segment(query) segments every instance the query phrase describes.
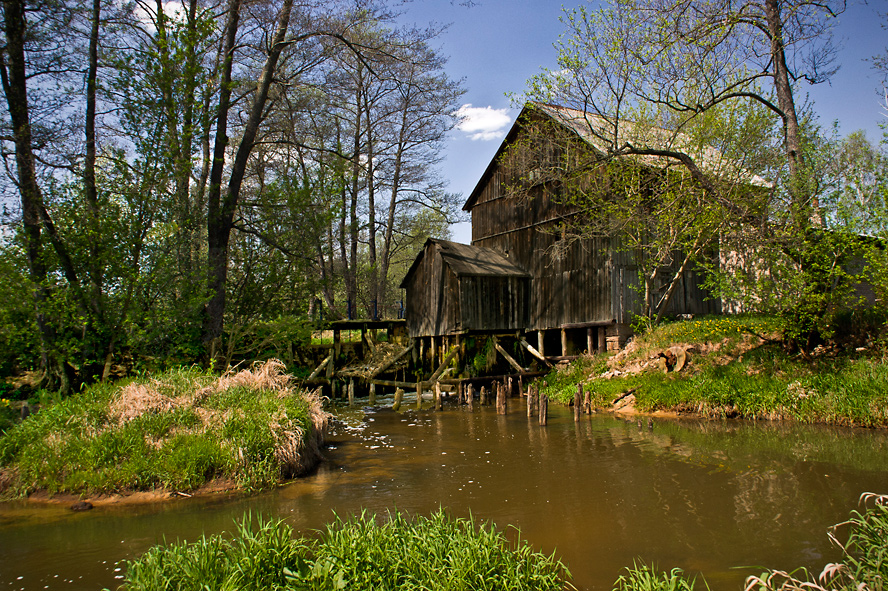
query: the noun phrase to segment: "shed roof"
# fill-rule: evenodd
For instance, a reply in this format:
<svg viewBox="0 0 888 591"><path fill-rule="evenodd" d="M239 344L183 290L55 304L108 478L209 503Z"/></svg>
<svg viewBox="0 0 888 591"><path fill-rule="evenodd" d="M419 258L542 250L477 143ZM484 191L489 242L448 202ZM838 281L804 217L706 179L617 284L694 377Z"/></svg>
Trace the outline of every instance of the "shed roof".
<svg viewBox="0 0 888 591"><path fill-rule="evenodd" d="M408 280L424 257L430 245L435 245L442 258L443 262L448 265L457 277L472 276L507 277L522 277L531 278L530 274L512 262L503 254L497 250L441 240L429 238L406 274L400 286L404 289Z"/></svg>

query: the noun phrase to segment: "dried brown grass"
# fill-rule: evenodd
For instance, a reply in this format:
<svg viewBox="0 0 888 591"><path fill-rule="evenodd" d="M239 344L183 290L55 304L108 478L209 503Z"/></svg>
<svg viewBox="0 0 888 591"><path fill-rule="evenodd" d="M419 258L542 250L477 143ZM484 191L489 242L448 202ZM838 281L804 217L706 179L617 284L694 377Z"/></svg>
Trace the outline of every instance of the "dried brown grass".
<svg viewBox="0 0 888 591"><path fill-rule="evenodd" d="M129 384L113 399L109 407L109 415L113 423L123 424L148 413L164 413L178 408L191 409L199 418L202 425L198 429L219 430L235 411L229 409L223 410L204 407L202 403L209 397L232 388L242 388L252 391L274 391L278 398L301 396L307 404L311 426L310 433L306 434L304 428L288 418L283 414L273 418L269 426L276 440L275 458L280 462L283 478L291 477L302 473L314 466L321 457L321 449L327 432L330 416L323 408L320 392L293 388L293 377L286 373L286 366L276 358L267 361L254 363L250 368L237 371L231 370L209 384L196 379L190 392L171 397L162 392L170 387L158 380L152 380L147 383ZM151 442L159 446L161 441Z"/></svg>

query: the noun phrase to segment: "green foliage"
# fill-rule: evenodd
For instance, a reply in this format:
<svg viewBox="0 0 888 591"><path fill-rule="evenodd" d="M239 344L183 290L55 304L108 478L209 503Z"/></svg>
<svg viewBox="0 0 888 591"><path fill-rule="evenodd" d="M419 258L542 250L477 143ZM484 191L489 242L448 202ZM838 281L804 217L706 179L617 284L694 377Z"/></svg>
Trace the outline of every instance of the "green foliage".
<svg viewBox="0 0 888 591"><path fill-rule="evenodd" d="M729 317L710 317L666 323L636 338L632 352L611 363L617 369L640 363L646 363L664 349L677 344L692 345L689 364L682 372L665 374L651 369L610 379L597 379L607 369L609 357L604 355L581 359L565 368L555 370L540 380L541 392L563 403L570 403L580 382L590 394L594 405L606 407L616 398L629 391L634 392L636 409L645 412L661 410L687 412L714 417L742 417L752 419L791 419L799 421L876 427L888 425L888 365L880 359L837 352L810 360L788 354L779 342L766 340L777 334L782 325L781 318L762 316L733 316ZM852 326L861 331L868 327L876 330L882 321L880 313L860 310L842 317L844 326Z"/></svg>
<svg viewBox="0 0 888 591"><path fill-rule="evenodd" d="M668 572L656 572L654 567L641 563L635 562L632 567L627 567L625 574L620 575L613 587L614 591L693 591L695 586L696 578L687 579L681 569L675 568Z"/></svg>
<svg viewBox="0 0 888 591"><path fill-rule="evenodd" d="M282 478L293 474L301 459L292 456L310 448L305 442L313 435L313 403L305 394L243 379L241 384L218 385L214 375L195 368L179 368L150 380L124 381L115 385L97 384L79 394L50 405L0 435L0 465L10 468L16 479L6 496L42 489L51 492L107 492L161 488L190 491L216 477L229 477L247 491L273 486Z"/></svg>
<svg viewBox="0 0 888 591"><path fill-rule="evenodd" d="M203 537L198 541L155 546L139 558L128 563L123 588L129 591L203 591L204 589L258 591L287 588L286 572L297 565L306 551L305 543L293 540L291 528L281 521L266 520L259 516L254 527L252 518L248 515L237 525L236 535L232 540L219 536Z"/></svg>
<svg viewBox="0 0 888 591"><path fill-rule="evenodd" d="M491 524L449 517L442 509L427 517L410 517L395 511L382 520L365 512L347 519L337 518L317 540L293 539L291 529L282 522L258 520L258 529L254 531L248 517L238 524L237 537L231 541L217 535L194 543L157 546L128 565L123 588L129 591L168 589L239 589L296 589L324 591L338 589L469 590L478 589L517 590L555 590L565 588L564 577L570 576L565 566L555 558L533 551L523 539L513 544Z"/></svg>

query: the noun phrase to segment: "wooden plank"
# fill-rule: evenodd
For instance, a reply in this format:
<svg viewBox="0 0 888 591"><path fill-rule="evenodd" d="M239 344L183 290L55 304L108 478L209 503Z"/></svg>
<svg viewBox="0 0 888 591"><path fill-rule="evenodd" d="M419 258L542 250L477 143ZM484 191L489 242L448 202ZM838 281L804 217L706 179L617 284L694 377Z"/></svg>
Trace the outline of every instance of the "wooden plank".
<svg viewBox="0 0 888 591"><path fill-rule="evenodd" d="M332 351L317 367L309 376L306 381L310 381L316 378L324 368L330 361L333 355Z"/></svg>
<svg viewBox="0 0 888 591"><path fill-rule="evenodd" d="M448 354L440 365L435 371L427 382L432 383L436 382L443 372L447 365L458 352L458 348L453 348Z"/></svg>
<svg viewBox="0 0 888 591"><path fill-rule="evenodd" d="M374 378L385 371L395 363L409 353L414 349L414 344L412 343L390 360L375 370L370 374L370 379Z"/></svg>
<svg viewBox="0 0 888 591"><path fill-rule="evenodd" d="M518 364L516 360L501 346L494 337L494 346L497 351L505 358L508 363L520 373L524 373L526 370Z"/></svg>
<svg viewBox="0 0 888 591"><path fill-rule="evenodd" d="M536 358L541 361L547 366L551 368L552 364L544 357L542 353L529 344L523 337L519 342L527 351Z"/></svg>

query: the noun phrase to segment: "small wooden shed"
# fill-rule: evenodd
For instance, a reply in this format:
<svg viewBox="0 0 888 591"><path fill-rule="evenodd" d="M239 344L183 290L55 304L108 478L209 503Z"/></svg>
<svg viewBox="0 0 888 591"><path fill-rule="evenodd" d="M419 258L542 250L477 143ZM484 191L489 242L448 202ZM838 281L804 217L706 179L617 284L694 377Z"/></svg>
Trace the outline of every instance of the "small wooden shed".
<svg viewBox="0 0 888 591"><path fill-rule="evenodd" d="M506 332L522 330L528 324L531 275L515 264L503 253L493 249L433 239L428 239L400 285L406 290L406 315L408 332L411 337L453 335L476 331Z"/></svg>

